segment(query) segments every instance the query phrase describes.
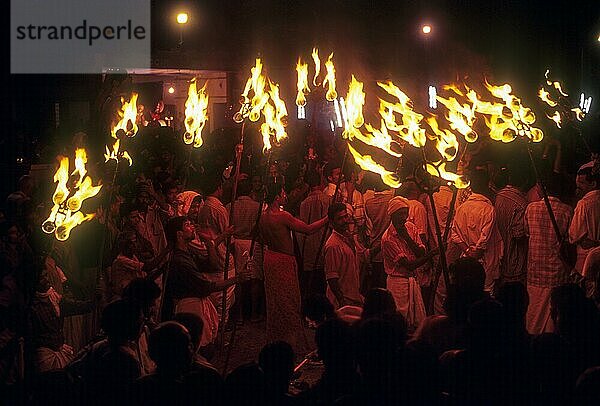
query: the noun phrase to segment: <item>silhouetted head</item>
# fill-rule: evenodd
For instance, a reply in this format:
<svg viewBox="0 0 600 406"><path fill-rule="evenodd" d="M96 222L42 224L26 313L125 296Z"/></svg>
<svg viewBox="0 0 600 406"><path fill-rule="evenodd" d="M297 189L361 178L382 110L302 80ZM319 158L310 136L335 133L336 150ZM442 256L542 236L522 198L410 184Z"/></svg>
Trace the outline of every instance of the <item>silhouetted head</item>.
<svg viewBox="0 0 600 406"><path fill-rule="evenodd" d="M259 358L259 365L264 374L267 387L275 393L282 395L286 393L293 373L294 365L294 353L292 347L287 342L281 341L277 341L268 344L260 351Z"/></svg>
<svg viewBox="0 0 600 406"><path fill-rule="evenodd" d="M150 316L152 310L157 304L161 291L160 287L153 281L145 278L135 278L123 289L122 298L130 301L138 305L142 310L145 316Z"/></svg>
<svg viewBox="0 0 600 406"><path fill-rule="evenodd" d="M326 370L336 369L340 370L352 368L352 364L354 352L353 343L353 331L349 324L339 319L330 319L319 325L315 333L315 340L319 355L323 362Z"/></svg>
<svg viewBox="0 0 600 406"><path fill-rule="evenodd" d="M380 288L373 288L366 293L361 320L366 320L370 318L385 318L397 314L396 305L391 292L386 289Z"/></svg>
<svg viewBox="0 0 600 406"><path fill-rule="evenodd" d="M121 299L110 303L104 308L101 318L101 327L107 336L110 342L119 345L138 338L142 328L143 318L141 308L136 304L126 300Z"/></svg>
<svg viewBox="0 0 600 406"><path fill-rule="evenodd" d="M204 323L202 319L197 315L193 313L188 313L182 312L174 315L173 320L179 323L185 327L189 333L193 350L196 351L199 347L204 327Z"/></svg>
<svg viewBox="0 0 600 406"><path fill-rule="evenodd" d="M179 323L173 321L169 321L161 324L150 333L148 349L151 359L156 363L158 372L172 376L176 376L185 372L190 366L192 359L192 348L190 336L186 328Z"/></svg>

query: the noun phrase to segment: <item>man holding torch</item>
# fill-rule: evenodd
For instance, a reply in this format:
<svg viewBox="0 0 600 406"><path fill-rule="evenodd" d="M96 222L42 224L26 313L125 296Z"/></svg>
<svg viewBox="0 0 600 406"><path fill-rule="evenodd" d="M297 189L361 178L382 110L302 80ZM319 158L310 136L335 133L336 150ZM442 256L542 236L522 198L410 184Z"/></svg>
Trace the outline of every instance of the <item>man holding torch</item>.
<svg viewBox="0 0 600 406"><path fill-rule="evenodd" d="M387 275L387 289L392 293L398 310L406 318L409 328L414 330L426 316L424 304L419 286L415 278L417 268L423 265L439 252L436 248L427 253L419 235L419 229L408 220L409 204L407 199L398 195L389 201L387 213L391 220L391 224L381 238L381 248L383 256L384 268Z"/></svg>

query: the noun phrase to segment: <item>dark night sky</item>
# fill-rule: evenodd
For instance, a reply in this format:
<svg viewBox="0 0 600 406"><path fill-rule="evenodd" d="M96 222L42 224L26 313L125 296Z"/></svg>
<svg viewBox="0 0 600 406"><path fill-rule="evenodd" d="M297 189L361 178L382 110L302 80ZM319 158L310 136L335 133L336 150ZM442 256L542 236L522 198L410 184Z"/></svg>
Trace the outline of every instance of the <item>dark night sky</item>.
<svg viewBox="0 0 600 406"><path fill-rule="evenodd" d="M340 84L351 73L358 73L365 81L390 78L409 90L412 85L421 85L424 76L432 71L444 81L450 79L455 68L472 76L485 74L495 82L506 81L513 83L520 94L529 93L537 86L546 67L552 67L555 75L566 83L567 87L579 90L581 71L581 50L584 49L584 71L585 85L595 89L599 99L600 44L596 40L600 30L600 2L591 0L548 2L537 0L481 0L421 1L315 0L293 1L259 0L252 1L236 0L175 1L152 0L152 34L153 50L169 50L176 46L179 36L173 14L180 8L190 10L191 20L185 31L184 52L194 52L201 56L198 68L240 71L244 77L258 53L264 57L266 65L281 76L278 80L286 80L293 84L295 60L301 54L308 59L312 47L316 45L325 53L334 49ZM38 118L46 114L55 100L66 100L74 93L94 92L98 87L98 76L13 76L8 73L9 47L4 47L2 111L10 112L12 126L4 126L3 141L10 143L16 132L39 132ZM434 28L433 34L425 43L418 30L423 22L430 22ZM4 28L8 38L9 23L5 21Z"/></svg>
<svg viewBox="0 0 600 406"><path fill-rule="evenodd" d="M286 67L294 63L299 54L307 54L313 45L336 51L337 60L346 63L349 69L367 69L375 76L403 76L422 69L425 50L418 30L422 21L430 21L434 28L428 51L435 56L450 53L470 52L482 56L494 73L502 78L517 80L521 77L535 77L549 64L566 76L565 80L579 80L580 50L584 43L596 53L597 62L600 46L595 40L600 30L600 2L579 0L555 2L535 0L489 0L413 1L324 0L286 1L261 0L253 1L234 0L179 2L155 0L155 11L153 15L154 45L158 48L168 48L177 41L178 32L169 16L179 7L192 10L192 21L185 33L185 46L207 54L207 65L215 64L238 69L251 63L258 51L274 66Z"/></svg>

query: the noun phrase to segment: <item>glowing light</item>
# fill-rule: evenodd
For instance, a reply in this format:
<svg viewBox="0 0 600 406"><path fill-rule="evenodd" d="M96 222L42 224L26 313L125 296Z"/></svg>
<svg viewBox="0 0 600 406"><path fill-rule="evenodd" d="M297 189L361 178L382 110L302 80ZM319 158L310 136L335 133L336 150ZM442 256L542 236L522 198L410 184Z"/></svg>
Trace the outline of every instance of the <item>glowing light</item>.
<svg viewBox="0 0 600 406"><path fill-rule="evenodd" d="M182 13L178 13L176 17L176 20L178 24L186 24L188 21L189 17L187 13L183 12Z"/></svg>
<svg viewBox="0 0 600 406"><path fill-rule="evenodd" d="M590 96L586 98L584 93L582 92L580 96L580 100L579 107L585 115L589 113L592 101L592 97Z"/></svg>
<svg viewBox="0 0 600 406"><path fill-rule="evenodd" d="M550 94L543 88L541 88L538 93L539 98L551 107L553 107L557 106L557 102L553 101L550 97Z"/></svg>
<svg viewBox="0 0 600 406"><path fill-rule="evenodd" d="M315 86L319 86L318 80L317 80L320 73L321 65L321 64L317 48L313 48L312 54L312 58L315 65L315 73L313 79L313 85Z"/></svg>
<svg viewBox="0 0 600 406"><path fill-rule="evenodd" d="M323 86L325 89L326 85L328 89L326 94L326 98L328 101L332 101L337 98L336 86L335 67L333 61L333 53L331 53L325 63L326 72L326 76L323 82Z"/></svg>
<svg viewBox="0 0 600 406"><path fill-rule="evenodd" d="M434 176L439 177L443 179L453 183L457 188L461 189L465 188L469 186L469 182L465 181L462 176L448 171L445 169L446 165L445 161L440 163L427 163L426 168L427 172Z"/></svg>
<svg viewBox="0 0 600 406"><path fill-rule="evenodd" d="M206 83L198 92L197 88L196 79L194 78L190 83L188 91L188 97L185 104L185 119L184 123L186 130L183 136L185 144L193 144L194 148L198 148L203 144L203 140L201 134L208 118L207 113L209 102L209 98L206 92Z"/></svg>
<svg viewBox="0 0 600 406"><path fill-rule="evenodd" d="M53 179L57 184L55 191L52 198L53 203L53 207L48 218L42 223L42 229L45 233L50 234L54 233L56 239L60 241L64 241L68 239L73 228L84 222L93 219L95 214L85 214L80 211L83 201L97 195L102 187L102 185L93 186L92 180L88 174L85 166L87 162L87 154L84 148L75 150L75 157L74 164L75 168L71 174L69 174L69 157L60 157L59 167L56 172Z"/></svg>
<svg viewBox="0 0 600 406"><path fill-rule="evenodd" d="M425 34L430 34L432 30L432 27L429 25L423 25L422 28L422 32Z"/></svg>
<svg viewBox="0 0 600 406"><path fill-rule="evenodd" d="M306 111L305 106L297 106L297 119L302 120L302 119L306 119Z"/></svg>
<svg viewBox="0 0 600 406"><path fill-rule="evenodd" d="M297 74L297 89L296 106L305 106L306 102L305 95L310 92L308 80L308 64L301 62L299 57L296 68Z"/></svg>
<svg viewBox="0 0 600 406"><path fill-rule="evenodd" d="M437 98L436 100L437 92L435 86L430 85L428 88L429 103L429 107L433 109L436 109L437 107Z"/></svg>
<svg viewBox="0 0 600 406"><path fill-rule="evenodd" d="M339 102L337 98L335 99L334 100L334 109L336 117L336 121L337 127L342 127L342 116L341 114Z"/></svg>
<svg viewBox="0 0 600 406"><path fill-rule="evenodd" d="M105 162L112 159L118 162L120 158L127 160L130 166L132 165L132 160L126 150L120 150L122 140L134 137L138 131L138 127L136 123L137 115L137 106L136 106L138 95L137 93L133 93L128 103L121 97L122 108L118 111L119 120L115 126L111 129L111 137L115 140L111 148L107 145L105 149Z"/></svg>
<svg viewBox="0 0 600 406"><path fill-rule="evenodd" d="M512 94L512 87L508 84L497 86L491 85L486 80L485 85L489 92L495 97L503 100L504 104L494 103L482 103L477 106L477 110L486 114L490 114L490 117L485 117L485 122L490 130L490 138L504 142L512 142L516 137L525 138L525 137L534 142L540 142L543 138L543 132L539 129L531 126L535 123L536 117L532 110L522 105L520 99Z"/></svg>
<svg viewBox="0 0 600 406"><path fill-rule="evenodd" d="M383 182L387 185L393 188L399 188L402 184L399 179L397 174L393 172L387 170L386 168L374 161L370 155L362 155L357 151L348 143L349 152L350 151L355 161L362 169L379 174Z"/></svg>
<svg viewBox="0 0 600 406"><path fill-rule="evenodd" d="M171 86L171 87L168 88L168 93L170 94L174 94L175 92L175 88Z"/></svg>
<svg viewBox="0 0 600 406"><path fill-rule="evenodd" d="M378 82L378 85L388 93L398 99L398 102L394 103L380 99L379 114L383 119L388 130L396 131L401 139L418 148L424 147L426 140L425 131L420 126L423 116L412 109L412 102L406 94L391 82ZM401 122L397 121L396 113L401 116Z"/></svg>
<svg viewBox="0 0 600 406"><path fill-rule="evenodd" d="M557 111L556 110L552 116L547 115L548 118L554 122L558 128L561 128L561 116L559 112Z"/></svg>

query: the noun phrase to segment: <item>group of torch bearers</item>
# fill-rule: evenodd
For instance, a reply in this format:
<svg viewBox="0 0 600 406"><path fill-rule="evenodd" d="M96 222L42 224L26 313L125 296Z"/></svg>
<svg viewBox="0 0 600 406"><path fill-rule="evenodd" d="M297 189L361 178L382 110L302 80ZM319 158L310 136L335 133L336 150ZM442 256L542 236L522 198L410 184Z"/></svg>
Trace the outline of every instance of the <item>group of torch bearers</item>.
<svg viewBox="0 0 600 406"><path fill-rule="evenodd" d="M440 252L440 268L434 279L436 286L441 276L447 279L446 248L449 230L440 228L433 192L441 185L453 188L450 219L458 191L469 187L469 181L460 168L459 162L470 144L475 143L485 132L491 140L506 143L522 140L534 163L530 143L539 143L543 138L543 131L535 126L536 116L531 108L524 106L509 84L497 86L485 81L480 92L474 89L480 84L449 84L442 87L442 94L435 97L445 110L443 115L417 111L409 96L391 81L377 82L377 89L381 93L377 114L366 115L364 109L368 101L364 83L351 74L346 95L338 100L336 72L332 52L325 61L323 75L318 49L312 51L313 72L312 79L309 64L299 58L296 66L297 80L296 104L300 109L306 107L308 93L324 94L326 102L339 104L343 127L341 136L344 146L343 170L350 157L363 170L377 174L387 186L396 189L402 186L402 160L412 156L413 164L430 178L426 181L434 221L432 227L436 245ZM240 108L232 119L242 127L237 149L231 201L230 220L234 217L237 185L240 173L242 151L248 123L258 123L264 152L270 161L272 149L279 147L287 137L288 110L278 84L269 77L261 59L256 59L240 99ZM42 230L60 241L65 241L76 226L93 218L94 214L84 214L82 206L85 200L97 196L103 186L95 184L86 170L87 152L79 148L75 153L74 168L70 173L69 158L61 157L59 169L55 173L56 190L52 198L54 205L48 219L42 224ZM106 146L105 161L116 160L113 184L122 160L131 166L134 158L126 150L127 141L136 135L137 94L133 93L129 100L123 100L118 119L111 132L112 144ZM199 89L195 78L190 83L185 109L185 133L181 136L191 151L203 145L202 133L208 119L209 96L206 84ZM560 128L562 122L570 117L581 121L587 111L570 105L567 96L559 82L550 80L547 71L545 86L539 92L539 98L554 111L544 115ZM276 222L277 193L271 196L267 194L261 198L256 221L257 229L264 211L263 223ZM231 240L227 239L224 265L229 263ZM542 184L542 190L550 218L554 217ZM334 203L340 193L340 184L338 180L333 196ZM327 233L323 233L317 256L322 252ZM264 258L280 267L282 258ZM282 243L275 238L270 245ZM255 235L250 253L254 253Z"/></svg>

